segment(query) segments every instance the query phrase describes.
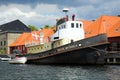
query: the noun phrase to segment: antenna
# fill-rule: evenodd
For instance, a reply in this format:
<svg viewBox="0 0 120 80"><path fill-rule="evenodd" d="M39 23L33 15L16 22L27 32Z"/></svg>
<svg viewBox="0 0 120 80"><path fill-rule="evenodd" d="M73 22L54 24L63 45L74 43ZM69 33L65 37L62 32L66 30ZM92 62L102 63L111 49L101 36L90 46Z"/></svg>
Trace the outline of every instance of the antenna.
<svg viewBox="0 0 120 80"><path fill-rule="evenodd" d="M63 8L63 13L64 11L67 16L67 12L70 10L67 8Z"/></svg>
<svg viewBox="0 0 120 80"><path fill-rule="evenodd" d="M66 15L66 21L68 21L69 17L68 18L67 12L70 10L67 8L63 8L63 11Z"/></svg>

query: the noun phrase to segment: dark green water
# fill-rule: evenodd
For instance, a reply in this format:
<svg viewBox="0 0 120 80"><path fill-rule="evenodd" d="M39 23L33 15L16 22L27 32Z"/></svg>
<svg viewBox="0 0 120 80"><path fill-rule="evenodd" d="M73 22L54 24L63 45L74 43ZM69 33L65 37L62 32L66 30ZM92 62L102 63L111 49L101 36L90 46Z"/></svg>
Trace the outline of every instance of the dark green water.
<svg viewBox="0 0 120 80"><path fill-rule="evenodd" d="M120 66L113 65L97 66L63 66L47 65L38 65L22 64L18 64L20 65L16 64L17 65L10 64L7 62L0 62L0 80L120 80Z"/></svg>

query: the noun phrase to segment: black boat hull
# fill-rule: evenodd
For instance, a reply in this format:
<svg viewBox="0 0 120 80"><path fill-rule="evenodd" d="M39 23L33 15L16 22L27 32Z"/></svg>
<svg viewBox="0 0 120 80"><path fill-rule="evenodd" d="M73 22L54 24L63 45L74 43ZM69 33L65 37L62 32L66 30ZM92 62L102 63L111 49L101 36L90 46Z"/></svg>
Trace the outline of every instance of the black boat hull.
<svg viewBox="0 0 120 80"><path fill-rule="evenodd" d="M27 63L40 64L65 64L65 65L69 64L73 64L77 65L82 64L104 64L105 60L104 62L104 57L106 52L105 50L108 44L106 37L106 35L104 34L100 34L102 35L96 36L89 38L74 42L75 43L71 43L57 48L44 52L33 54L28 54L26 55L28 59L27 62Z"/></svg>

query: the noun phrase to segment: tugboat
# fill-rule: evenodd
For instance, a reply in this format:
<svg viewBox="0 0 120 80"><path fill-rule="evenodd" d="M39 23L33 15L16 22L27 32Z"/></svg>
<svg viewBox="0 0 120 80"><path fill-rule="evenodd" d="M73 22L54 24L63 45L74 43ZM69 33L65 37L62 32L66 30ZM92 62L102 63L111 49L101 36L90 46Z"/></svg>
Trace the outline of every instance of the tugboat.
<svg viewBox="0 0 120 80"><path fill-rule="evenodd" d="M83 27L83 23L75 20L75 15L72 16L72 20L69 20L68 15L65 16L67 17L59 19L56 24L56 32L50 37L51 41L47 43L42 43L39 45L43 45L45 48L47 44L47 49L45 50L40 51L36 53L29 53L26 55L27 59L27 63L38 64L60 64L64 65L71 64L69 65L73 64L77 65L82 64L104 64L104 57L106 53L106 51L105 50L108 44L107 38L105 33L101 34L99 34L95 36L89 38L85 38L85 33ZM28 51L30 47L35 47L36 45L32 46L25 46L28 47ZM66 12L69 10L67 9L62 10L65 12ZM42 34L40 38L42 38L44 35ZM41 40L43 39L39 39Z"/></svg>

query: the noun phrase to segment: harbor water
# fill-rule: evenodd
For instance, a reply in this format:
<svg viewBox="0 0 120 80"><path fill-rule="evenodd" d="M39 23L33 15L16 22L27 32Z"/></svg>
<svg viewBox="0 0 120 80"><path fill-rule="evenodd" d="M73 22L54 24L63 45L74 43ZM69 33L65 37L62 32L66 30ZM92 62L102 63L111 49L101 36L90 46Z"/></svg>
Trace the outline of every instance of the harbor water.
<svg viewBox="0 0 120 80"><path fill-rule="evenodd" d="M118 65L112 65L96 66L68 66L52 65L40 65L24 64L10 64L7 62L0 62L0 80L120 80L120 66Z"/></svg>

